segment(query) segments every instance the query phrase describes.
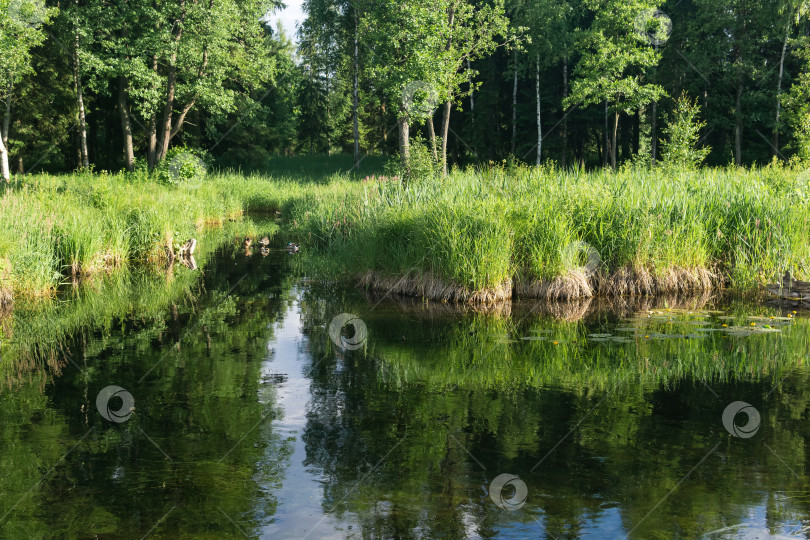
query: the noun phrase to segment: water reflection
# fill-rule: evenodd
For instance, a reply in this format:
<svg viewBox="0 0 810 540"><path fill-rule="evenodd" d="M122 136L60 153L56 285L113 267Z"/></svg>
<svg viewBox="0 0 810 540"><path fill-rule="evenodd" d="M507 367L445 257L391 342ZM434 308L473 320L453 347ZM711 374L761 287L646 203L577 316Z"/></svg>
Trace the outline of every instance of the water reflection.
<svg viewBox="0 0 810 540"><path fill-rule="evenodd" d="M244 253L243 236L235 235L224 247L199 261L203 272L188 274L184 268L170 281L134 275L117 284L105 284L44 316L35 311L14 313L12 345L4 348L4 384L0 396L0 527L2 537L108 537L423 538L576 538L581 536L651 538L806 537L810 513L806 471L810 382L805 365L810 327L801 312L708 298L647 300L612 306L519 304L477 311L388 299L370 299L353 290L304 284L293 278L282 238L268 255ZM106 420L96 409L97 393L113 384L133 395L134 412L122 422ZM737 432L752 416L740 413L724 426L723 411L739 400L759 412L759 427ZM330 323L341 313L356 314L367 331L360 337L350 324L341 324L343 340L330 335ZM493 483L503 473L516 481ZM112 398L114 411L126 403Z"/></svg>
<svg viewBox="0 0 810 540"><path fill-rule="evenodd" d="M682 312L648 324L671 326L665 332L677 337L650 342L642 337L607 343L589 340L589 334L615 333L638 313L604 313L580 318L576 324L531 312L531 306L513 306L510 314L459 314L380 305L327 301L316 291L303 305L314 358L322 359L313 375L313 408L333 414L309 419L308 454L325 470L324 507L339 515L356 515L363 536L400 537L603 537L729 537L767 527L771 534L798 534L807 519L805 461L807 374L803 367L808 335L805 320L776 334L707 333L709 337L689 340L677 328L689 326L703 314L721 328L720 313ZM369 344L364 351L342 352L324 335L329 313L356 312L368 325ZM518 475L528 486L527 504L515 513L499 509L487 495L492 480L503 472ZM725 431L721 418L726 405L744 398L762 414L757 436L744 440ZM754 307L737 304L722 312L747 321ZM779 317L778 311L760 310L759 317ZM518 339L534 335L548 336L542 341Z"/></svg>

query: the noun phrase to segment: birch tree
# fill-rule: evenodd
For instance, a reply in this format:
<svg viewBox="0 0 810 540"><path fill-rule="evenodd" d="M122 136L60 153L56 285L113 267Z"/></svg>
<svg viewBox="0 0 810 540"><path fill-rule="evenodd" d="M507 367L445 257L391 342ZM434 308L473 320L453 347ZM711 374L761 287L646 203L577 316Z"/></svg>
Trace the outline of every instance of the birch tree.
<svg viewBox="0 0 810 540"><path fill-rule="evenodd" d="M442 167L444 175L448 174L447 151L447 144L449 137L450 119L453 103L474 92L476 87L475 78L477 74L472 68L470 62L488 56L499 46L515 43L523 29L519 28L515 31L510 31L509 21L505 13L504 0L495 0L488 4L475 3L469 0L442 0L433 9L441 9L447 17L440 26L444 43L444 51L436 51L442 59L439 76L441 86L440 92L444 99L444 107L441 132L442 146Z"/></svg>
<svg viewBox="0 0 810 540"><path fill-rule="evenodd" d="M636 30L638 17L657 9L657 3L647 0L586 0L585 6L593 12L593 21L589 28L580 31L576 40L582 55L576 66L570 95L565 102L566 107L577 104L589 105L604 103L606 110L606 122L612 111L613 121L606 130L607 154L612 167L616 168L616 145L620 112L627 113L644 106L666 94L660 85L647 82L644 77L644 70L657 64L660 59L660 52L651 46Z"/></svg>
<svg viewBox="0 0 810 540"><path fill-rule="evenodd" d="M806 0L787 0L782 6L780 10L785 19L785 33L780 56L777 81L775 112L775 117L772 146L774 156L779 155L779 140L781 101L783 85L784 71L784 66L787 54L788 46L791 35L795 28L810 12L810 1Z"/></svg>
<svg viewBox="0 0 810 540"><path fill-rule="evenodd" d="M46 36L44 27L56 13L56 9L47 9L42 0L0 0L0 103L2 103L2 124L0 128L0 176L7 182L10 178L9 157L8 152L9 142L8 137L16 86L28 76L32 74L31 59L32 49L43 42Z"/></svg>
<svg viewBox="0 0 810 540"><path fill-rule="evenodd" d="M391 104L397 104L397 119L400 161L406 176L410 174L410 126L413 121L423 120L432 115L431 102L435 99L449 97L441 91L447 88L441 75L445 66L444 55L436 55L445 50L447 40L444 32L446 11L440 7L402 0L380 0L369 4L360 19L360 34L364 42L369 44L371 53L365 69L366 76Z"/></svg>

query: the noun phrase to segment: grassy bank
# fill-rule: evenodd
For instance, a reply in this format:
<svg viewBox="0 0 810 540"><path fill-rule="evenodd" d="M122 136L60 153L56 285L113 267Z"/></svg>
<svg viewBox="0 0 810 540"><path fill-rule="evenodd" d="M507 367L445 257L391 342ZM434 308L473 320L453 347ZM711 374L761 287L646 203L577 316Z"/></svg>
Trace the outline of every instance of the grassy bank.
<svg viewBox="0 0 810 540"><path fill-rule="evenodd" d="M138 177L100 174L102 175L28 176L22 181L8 186L0 199L0 302L7 305L12 297L50 295L65 281L109 271L133 262L166 264L169 251L175 252L181 243L203 233L203 229L240 217L249 209L266 210L273 206L256 191L249 191L247 179L230 182L205 182L197 189L176 188ZM238 183L244 187L238 194L231 188Z"/></svg>
<svg viewBox="0 0 810 540"><path fill-rule="evenodd" d="M453 301L489 301L517 296L557 298L587 297L598 294L649 294L708 289L724 283L744 290L772 280L789 268L799 279L810 276L810 194L807 189L808 173L784 168L672 171L636 169L590 172L493 167L454 173L448 178L413 182L406 188L392 178L353 178L344 173L315 177L291 168L276 176L209 175L199 188L166 186L144 178L120 175L29 176L10 186L0 200L0 285L7 302L11 296L47 294L72 275L88 275L134 261L160 260L167 251L210 225L251 212L279 212L286 238L302 243L301 270L308 275L354 280L369 288Z"/></svg>
<svg viewBox="0 0 810 540"><path fill-rule="evenodd" d="M806 277L810 268L810 223L806 173L783 168L686 171L638 170L586 172L495 168L453 174L447 179L417 183L404 190L398 182L373 180L357 185L334 183L293 202L287 216L293 231L321 255L324 268L338 275L355 275L367 286L447 300L485 300L517 296L567 298L604 294L649 294L707 289L722 284L748 290L791 269L797 277Z"/></svg>

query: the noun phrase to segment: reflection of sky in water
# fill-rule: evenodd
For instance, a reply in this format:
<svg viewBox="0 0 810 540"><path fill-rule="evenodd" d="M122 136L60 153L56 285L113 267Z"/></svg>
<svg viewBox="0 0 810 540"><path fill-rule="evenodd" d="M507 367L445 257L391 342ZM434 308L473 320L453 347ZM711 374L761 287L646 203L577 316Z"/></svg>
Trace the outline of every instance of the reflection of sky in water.
<svg viewBox="0 0 810 540"><path fill-rule="evenodd" d="M791 520L787 523L782 523L775 527L775 531L771 531L765 526L768 516L767 501L762 504L747 507L747 517L742 523L717 530L708 532L705 536L706 540L724 540L728 539L745 540L776 539L774 540L806 538L806 533L810 528L805 526L799 520ZM763 498L767 500L767 494Z"/></svg>
<svg viewBox="0 0 810 540"><path fill-rule="evenodd" d="M267 346L269 354L262 367L262 377L285 381L277 389L277 405L284 414L273 423L274 434L282 439L292 438L294 450L287 463L281 487L274 492L279 502L278 510L263 531L264 537L283 538L301 537L309 532L308 538L344 538L363 531L358 515L338 509L342 516L338 520L323 503L325 479L322 468L305 465L308 459L306 446L301 436L310 420L311 381L308 377L312 359L307 338L302 335L303 322L299 302L295 302L287 311L282 322L275 327L275 338ZM489 530L500 538L543 537L548 517L543 506L557 496L552 485L547 493L535 494L534 505L530 494L526 507L517 512L498 511L483 497L491 516ZM797 538L803 526L799 520L786 519L777 525L773 535L765 527L775 521L767 518L767 493L761 503L746 507L744 511L747 515L739 524L705 533L704 538ZM605 500L599 510L582 512L575 522L575 530L570 530L571 523L563 527L563 532L591 538L624 538L627 534L627 512L618 501ZM482 538L480 509L459 507L460 528L467 538ZM643 326L660 322L653 319L649 321L627 320L606 326L604 334L591 332L593 342L614 334L639 332L641 328L621 326L631 321ZM688 320L698 313L666 313L666 318L672 315L673 322L703 326L711 323ZM390 516L393 503L384 500L367 509L384 519ZM665 512L666 504L661 504L647 519L660 525L667 517L658 514ZM341 362L335 362L332 373L342 372L347 367ZM610 467L609 458L593 455L594 460ZM676 490L689 491L689 477ZM538 337L551 331L534 329L529 332ZM714 324L731 319L707 317ZM603 493L591 493L594 498L604 497ZM343 487L363 490L363 485ZM632 517L634 526L642 515ZM677 334L668 337L684 338ZM698 523L701 516L694 516ZM789 498L783 502L790 505ZM519 341L507 340L513 344Z"/></svg>
<svg viewBox="0 0 810 540"><path fill-rule="evenodd" d="M275 328L275 339L268 344L269 355L262 368L262 377L282 374L287 376L277 390L276 406L282 410L280 418L273 422L273 429L276 436L283 440L294 439L293 452L289 458L280 489L273 491L280 503L270 525L263 528L262 535L268 538L301 538L308 534L307 538L344 538L350 526L330 516L324 516L322 476L320 468L306 466L307 457L305 444L302 436L307 423L307 412L310 395L310 379L303 375L311 360L302 342L300 312L296 302L286 313L282 321Z"/></svg>
<svg viewBox="0 0 810 540"><path fill-rule="evenodd" d="M469 538L622 538L635 526L632 537L798 538L808 516L805 457L809 431L810 373L805 364L810 334L807 315L740 302L695 307L649 301L630 308L583 311L575 306L512 305L509 316L410 304L399 298L376 304L353 289L323 290L279 280L288 257L246 258L240 244L218 267L236 275L209 272L205 283L210 295L135 324L66 344L72 355L99 372L89 383L69 367L43 390L26 382L0 395L0 517L20 495L27 497L0 526L0 535L53 530L57 536L108 535L140 537L165 516L151 536L169 538L215 531L224 538L239 536L238 527L267 538L426 537ZM84 414L101 385L120 382L137 397L137 412L128 423L113 425L97 415L88 417L96 432L59 463L87 428ZM367 349L342 353L330 345L329 322L338 313L355 313L368 327ZM732 438L720 418L725 406L736 401L747 401L763 415L755 438ZM486 490L500 473L516 474L529 487L525 506L514 512L498 509ZM252 270L232 301L222 302L224 291L254 264L264 264L267 272ZM159 278L142 286L160 293L167 285ZM57 470L30 493L44 470ZM148 371L152 375L139 387L134 381ZM268 420L261 417L268 408L278 412ZM122 299L132 293L123 282ZM172 345L187 332L181 348ZM84 506L99 509L85 516Z"/></svg>

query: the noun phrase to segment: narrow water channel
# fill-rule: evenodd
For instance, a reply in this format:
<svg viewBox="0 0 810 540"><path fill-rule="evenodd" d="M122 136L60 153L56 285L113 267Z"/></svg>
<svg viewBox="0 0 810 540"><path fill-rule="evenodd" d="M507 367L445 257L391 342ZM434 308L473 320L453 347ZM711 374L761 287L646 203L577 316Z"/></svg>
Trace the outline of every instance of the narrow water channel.
<svg viewBox="0 0 810 540"><path fill-rule="evenodd" d="M52 312L20 309L3 325L0 391L0 537L5 538L730 538L807 538L810 530L810 489L808 485L810 381L808 315L793 307L730 300L722 296L552 305L521 301L489 312L367 295L356 289L315 284L295 277L296 255L288 255L281 244L266 255L234 244L218 250L201 270L177 269L172 276L134 274L77 294Z"/></svg>

